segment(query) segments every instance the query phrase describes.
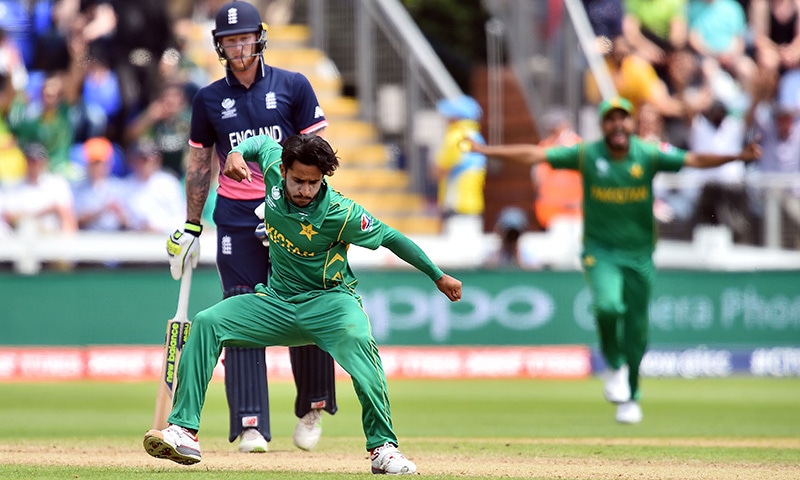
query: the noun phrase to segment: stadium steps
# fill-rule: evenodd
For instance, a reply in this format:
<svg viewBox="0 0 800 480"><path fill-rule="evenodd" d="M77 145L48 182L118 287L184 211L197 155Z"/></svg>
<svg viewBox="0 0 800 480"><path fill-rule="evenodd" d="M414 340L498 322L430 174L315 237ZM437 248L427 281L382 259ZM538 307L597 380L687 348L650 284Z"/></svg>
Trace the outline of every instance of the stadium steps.
<svg viewBox="0 0 800 480"><path fill-rule="evenodd" d="M320 50L309 47L311 36L307 26L289 25L269 26L267 30L268 43L265 58L267 63L276 67L303 73L309 80L330 123L324 134L340 158L340 167L328 181L334 188L359 203L371 213L387 224L408 235L435 235L440 233L441 227L438 215L428 207L425 197L412 191L411 182L406 172L396 167L392 152L380 140L378 128L373 124L359 119L360 107L356 98L342 96L342 80L334 63ZM220 78L224 73L215 53L208 48L208 31L197 30L191 34L201 48L196 48L189 54L195 62L210 71L214 78Z"/></svg>
<svg viewBox="0 0 800 480"><path fill-rule="evenodd" d="M301 48L305 47L310 43L311 37L309 28L304 25L299 25L287 24L285 25L268 25L267 30L268 49L274 48L276 50L281 50L293 48Z"/></svg>

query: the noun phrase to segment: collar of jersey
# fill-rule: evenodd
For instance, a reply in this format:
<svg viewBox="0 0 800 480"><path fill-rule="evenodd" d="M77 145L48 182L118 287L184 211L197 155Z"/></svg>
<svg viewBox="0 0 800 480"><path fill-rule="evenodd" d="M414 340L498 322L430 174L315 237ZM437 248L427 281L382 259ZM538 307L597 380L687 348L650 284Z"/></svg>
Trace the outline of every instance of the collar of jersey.
<svg viewBox="0 0 800 480"><path fill-rule="evenodd" d="M266 76L266 67L265 63L263 59L263 53L258 60L260 63L260 69L256 72L256 76L254 82L255 83ZM243 86L236 78L233 73L230 69L226 69L226 80L229 86Z"/></svg>

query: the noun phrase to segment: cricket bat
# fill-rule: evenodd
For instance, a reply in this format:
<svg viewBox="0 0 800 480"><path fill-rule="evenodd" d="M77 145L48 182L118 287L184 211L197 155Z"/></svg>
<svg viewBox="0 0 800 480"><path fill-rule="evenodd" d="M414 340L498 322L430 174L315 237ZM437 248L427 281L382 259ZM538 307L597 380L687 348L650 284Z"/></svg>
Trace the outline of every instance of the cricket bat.
<svg viewBox="0 0 800 480"><path fill-rule="evenodd" d="M167 321L162 367L156 401L152 428L159 430L166 428L168 424L167 420L171 412L174 392L177 385L177 371L182 350L190 334L191 323L188 318L188 310L192 273L192 265L185 265L181 279L177 310L174 317Z"/></svg>

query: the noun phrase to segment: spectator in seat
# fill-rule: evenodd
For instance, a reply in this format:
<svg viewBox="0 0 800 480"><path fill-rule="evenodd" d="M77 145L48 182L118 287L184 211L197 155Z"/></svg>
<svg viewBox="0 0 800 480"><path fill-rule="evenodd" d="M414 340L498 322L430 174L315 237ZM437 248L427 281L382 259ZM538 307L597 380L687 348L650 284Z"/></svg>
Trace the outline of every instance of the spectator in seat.
<svg viewBox="0 0 800 480"><path fill-rule="evenodd" d="M525 211L518 207L506 207L501 210L495 225L495 232L499 238L500 242L497 248L489 253L484 262L484 266L488 268L502 268L537 269L541 267L541 263L532 251L525 249L520 240L524 232L528 229L529 223Z"/></svg>
<svg viewBox="0 0 800 480"><path fill-rule="evenodd" d="M647 60L633 52L628 40L621 35L613 39L612 50L605 55L606 64L618 93L622 97L632 102L637 112L643 103L651 103L663 117L681 118L685 115L686 107L683 100L672 95L667 87L666 83L660 78L653 67ZM587 99L592 103L599 103L602 99L597 85L592 75L588 74L585 78L585 90Z"/></svg>
<svg viewBox="0 0 800 480"><path fill-rule="evenodd" d="M652 65L661 79L669 84L670 80L668 70L674 54L683 50L687 47L688 30L686 9L688 0L624 0L625 13L622 22L623 35L631 46L633 52L642 57Z"/></svg>
<svg viewBox="0 0 800 480"><path fill-rule="evenodd" d="M735 243L755 244L755 230L749 204L747 190L744 183L745 166L743 161L735 161L709 169L683 169L680 173L687 187L684 192L693 206L690 223L693 228L698 225L726 225L731 229ZM701 153L707 153L731 155L740 152L745 143L745 125L742 119L732 114L723 102L715 101L708 110L693 116L690 128L689 145L692 150Z"/></svg>
<svg viewBox="0 0 800 480"><path fill-rule="evenodd" d="M751 0L748 23L752 34L755 51L755 58L759 67L782 74L790 70L800 67L800 0Z"/></svg>
<svg viewBox="0 0 800 480"><path fill-rule="evenodd" d="M185 220L186 202L183 186L175 176L163 170L162 165L161 153L153 142L147 139L143 139L133 145L129 151L128 160L132 173L125 179L127 184L126 195L126 210L129 221L128 227L133 230L149 232L158 232L168 234L174 230L174 225L179 224Z"/></svg>
<svg viewBox="0 0 800 480"><path fill-rule="evenodd" d="M130 142L137 138L146 136L154 142L160 151L165 170L174 174L177 178L182 179L186 170L186 152L189 139L191 112L185 90L185 85L178 83L170 83L163 87L158 98L149 104L147 108L128 125L125 132L125 141Z"/></svg>
<svg viewBox="0 0 800 480"><path fill-rule="evenodd" d="M486 143L480 131L479 121L482 115L482 109L475 99L466 95L453 99L442 99L437 104L437 110L448 122L443 141L436 155L431 169L433 177L438 180L438 204L446 232L454 234L457 229L466 228L471 233L482 232L482 216L484 212L484 187L486 171L486 157L481 154L463 151L462 147L469 139L482 143Z"/></svg>
<svg viewBox="0 0 800 480"><path fill-rule="evenodd" d="M747 23L744 8L735 0L690 0L688 11L689 33L689 44L693 51L700 56L701 70L713 91L715 98L722 101L738 114L742 114L748 105L747 94L751 87L751 82L755 73L755 63L745 52L746 45Z"/></svg>
<svg viewBox="0 0 800 480"><path fill-rule="evenodd" d="M775 76L759 75L751 106L745 118L746 125L751 128L762 148L762 157L754 166L754 172L794 178L794 182L780 191L781 221L781 247L800 250L800 117L796 106L783 104L775 100ZM750 197L754 213L760 221L764 220L765 195L769 186L764 187L750 188Z"/></svg>
<svg viewBox="0 0 800 480"><path fill-rule="evenodd" d="M52 171L58 173L69 179L75 177L79 173L71 170L70 152L74 139L74 129L70 113L70 107L77 99L77 94L72 90L65 87L65 77L60 73L55 73L48 76L45 80L41 90L41 102L30 102L26 95L18 95L11 105L9 116L9 124L11 131L22 145L37 143L46 149L49 163L48 168Z"/></svg>
<svg viewBox="0 0 800 480"><path fill-rule="evenodd" d="M15 95L10 76L5 74L0 73L0 185L8 183L12 183L20 180L24 177L26 168L26 160L20 148L18 147L16 139L10 130L6 121L6 117L11 103Z"/></svg>
<svg viewBox="0 0 800 480"><path fill-rule="evenodd" d="M582 215L582 201L583 193L580 172L562 169L553 169L548 163L544 162L532 167L531 172L534 185L534 210L536 221L543 230L548 230L552 221L555 217L566 217L579 220ZM543 117L543 122L548 135L538 143L545 147L558 146L571 146L581 141L580 137L575 131L568 111L562 107L552 107Z"/></svg>
<svg viewBox="0 0 800 480"><path fill-rule="evenodd" d="M86 178L73 186L73 194L75 202L75 209L79 228L83 230L100 231L120 231L126 228L127 222L125 210L124 185L122 180L111 175L114 154L113 145L106 137L97 137L87 140L84 144L84 149L86 160Z"/></svg>
<svg viewBox="0 0 800 480"><path fill-rule="evenodd" d="M3 212L4 220L17 230L23 229L40 234L74 233L77 229L72 192L66 179L59 175L48 171L48 151L40 144L31 144L24 149L27 165L25 178L17 183L7 186L4 190L5 204Z"/></svg>

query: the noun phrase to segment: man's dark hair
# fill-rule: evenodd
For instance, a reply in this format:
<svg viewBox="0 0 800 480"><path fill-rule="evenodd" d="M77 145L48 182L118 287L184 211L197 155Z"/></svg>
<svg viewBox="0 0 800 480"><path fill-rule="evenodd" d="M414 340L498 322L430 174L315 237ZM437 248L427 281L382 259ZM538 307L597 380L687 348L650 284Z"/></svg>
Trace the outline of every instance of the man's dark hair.
<svg viewBox="0 0 800 480"><path fill-rule="evenodd" d="M317 166L325 176L331 176L335 170L339 165L339 160L329 143L324 139L315 134L299 134L289 137L284 144L281 158L283 167L288 171L296 160L305 165Z"/></svg>

